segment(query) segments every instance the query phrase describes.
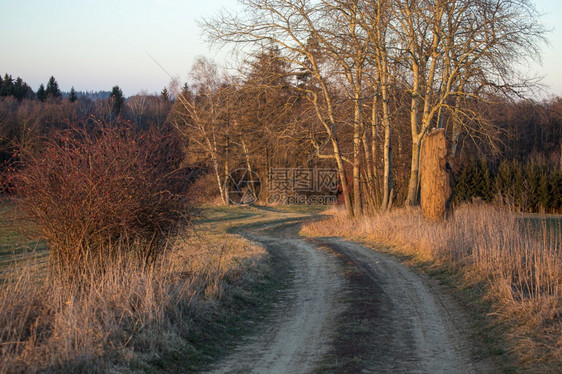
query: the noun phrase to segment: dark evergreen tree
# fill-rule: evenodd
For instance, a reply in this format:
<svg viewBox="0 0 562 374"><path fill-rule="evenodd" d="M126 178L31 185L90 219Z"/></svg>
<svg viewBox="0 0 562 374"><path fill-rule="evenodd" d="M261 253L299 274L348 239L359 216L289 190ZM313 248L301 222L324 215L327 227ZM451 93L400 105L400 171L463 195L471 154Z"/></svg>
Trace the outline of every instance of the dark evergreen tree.
<svg viewBox="0 0 562 374"><path fill-rule="evenodd" d="M473 183L475 190L475 196L479 197L485 201L490 201L493 197L492 185L491 180L490 171L486 159L481 159L476 163L476 167L473 179Z"/></svg>
<svg viewBox="0 0 562 374"><path fill-rule="evenodd" d="M182 91L180 94L181 98L185 100L190 100L193 98L193 94L187 83L184 83L183 88L182 86Z"/></svg>
<svg viewBox="0 0 562 374"><path fill-rule="evenodd" d="M471 178L471 164L464 164L456 174L454 181L455 181L453 197L456 203L466 201L472 197L473 193L470 186Z"/></svg>
<svg viewBox="0 0 562 374"><path fill-rule="evenodd" d="M549 180L551 184L551 199L549 208L554 212L560 212L562 208L562 170L558 169L553 171Z"/></svg>
<svg viewBox="0 0 562 374"><path fill-rule="evenodd" d="M125 99L122 90L117 85L112 88L112 90L110 96L110 101L112 105L112 112L115 116L119 116L121 112L123 106L125 102Z"/></svg>
<svg viewBox="0 0 562 374"><path fill-rule="evenodd" d="M536 198L538 207L537 205L536 210L542 211L546 210L550 205L550 196L551 198L550 190L551 184L550 186L549 179L550 175L548 168L544 166L539 167L539 176L537 186L537 196Z"/></svg>
<svg viewBox="0 0 562 374"><path fill-rule="evenodd" d="M501 197L504 203L512 205L520 209L522 205L522 188L524 179L521 165L516 161L503 160L500 164L494 179L495 194Z"/></svg>
<svg viewBox="0 0 562 374"><path fill-rule="evenodd" d="M538 195L540 180L540 171L533 162L528 162L525 168L525 183L524 187L526 192L527 198L527 205L526 210L531 211L536 211L539 205L539 200Z"/></svg>
<svg viewBox="0 0 562 374"><path fill-rule="evenodd" d="M20 101L24 99L32 99L33 97L33 92L29 86L19 77L18 77L14 83L13 90L13 95L16 99Z"/></svg>
<svg viewBox="0 0 562 374"><path fill-rule="evenodd" d="M163 101L167 102L171 102L168 91L166 87L164 87L160 94L161 97Z"/></svg>
<svg viewBox="0 0 562 374"><path fill-rule="evenodd" d="M70 91L69 96L68 98L71 103L75 102L78 98L77 94L73 86L72 86Z"/></svg>
<svg viewBox="0 0 562 374"><path fill-rule="evenodd" d="M58 84L55 79L54 76L51 76L47 84L46 89L46 95L47 97L51 97L55 99L61 98L62 97L62 93L60 89L59 88Z"/></svg>
<svg viewBox="0 0 562 374"><path fill-rule="evenodd" d="M9 75L6 73L2 82L0 86L0 96L4 97L13 95L14 85L14 81L11 75Z"/></svg>
<svg viewBox="0 0 562 374"><path fill-rule="evenodd" d="M39 88L36 94L37 99L43 102L46 100L47 96L47 94L45 88L43 84L40 84Z"/></svg>

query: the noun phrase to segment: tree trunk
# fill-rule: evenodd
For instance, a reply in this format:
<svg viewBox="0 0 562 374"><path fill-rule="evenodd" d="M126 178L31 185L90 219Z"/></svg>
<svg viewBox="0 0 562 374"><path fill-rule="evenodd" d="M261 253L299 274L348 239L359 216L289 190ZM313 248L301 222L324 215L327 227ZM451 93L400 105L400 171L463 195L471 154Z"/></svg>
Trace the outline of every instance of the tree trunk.
<svg viewBox="0 0 562 374"><path fill-rule="evenodd" d="M381 206L381 210L386 211L390 209L392 198L393 185L392 170L393 169L392 160L391 130L389 123L384 123L385 131L384 154L384 169L383 192L383 200ZM386 120L383 122L387 122Z"/></svg>
<svg viewBox="0 0 562 374"><path fill-rule="evenodd" d="M358 93L355 98L354 123L353 152L353 182L354 204L353 203L354 211L354 215L358 217L362 214L361 187L360 169L361 143L362 121L362 104Z"/></svg>
<svg viewBox="0 0 562 374"><path fill-rule="evenodd" d="M452 213L452 206L451 202L452 192L452 181L451 172L447 162L447 146L446 142L445 129L436 129L425 136L422 142L422 156L420 165L421 173L420 177L421 181L421 204L424 217L438 222L447 219Z"/></svg>
<svg viewBox="0 0 562 374"><path fill-rule="evenodd" d="M346 209L347 214L349 217L353 217L354 213L350 196L349 186L346 179L346 174L343 160L342 158L337 140L332 137L332 144L335 158L338 169L344 202Z"/></svg>
<svg viewBox="0 0 562 374"><path fill-rule="evenodd" d="M225 175L224 180L224 185L223 192L224 196L222 196L223 201L225 205L230 205L230 200L228 194L228 188L226 184L227 184L228 176L230 172L229 159L230 144L230 140L227 136L225 151L224 172Z"/></svg>
<svg viewBox="0 0 562 374"><path fill-rule="evenodd" d="M383 196L383 200L381 206L381 210L384 211L390 210L392 202L393 184L393 171L392 154L391 131L389 100L386 60L383 59L381 65L382 69L381 74L382 113L382 119L384 130L384 144L383 157L384 163Z"/></svg>
<svg viewBox="0 0 562 374"><path fill-rule="evenodd" d="M406 205L414 206L419 204L419 168L420 156L421 140L421 136L414 138L412 144L412 154L411 167L408 188L408 192L406 201Z"/></svg>
<svg viewBox="0 0 562 374"><path fill-rule="evenodd" d="M224 205L228 205L228 201L227 190L225 187L225 185L221 179L220 173L220 169L218 161L216 157L212 157L212 160L218 187L221 198L222 201Z"/></svg>
<svg viewBox="0 0 562 374"><path fill-rule="evenodd" d="M250 182L249 188L251 191L256 200L258 196L257 196L254 184L253 176L253 172L250 161L250 157L248 149L244 140L242 138L241 142L245 156L247 171L248 169Z"/></svg>

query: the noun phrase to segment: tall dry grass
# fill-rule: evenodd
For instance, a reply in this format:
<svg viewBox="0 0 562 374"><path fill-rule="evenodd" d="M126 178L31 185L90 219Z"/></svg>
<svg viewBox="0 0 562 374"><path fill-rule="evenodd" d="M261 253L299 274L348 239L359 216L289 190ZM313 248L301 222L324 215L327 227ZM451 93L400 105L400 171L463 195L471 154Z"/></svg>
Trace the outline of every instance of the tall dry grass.
<svg viewBox="0 0 562 374"><path fill-rule="evenodd" d="M443 224L425 221L418 209L400 209L384 214L351 220L339 211L332 211L329 219L308 224L303 229L303 233L312 236L340 236L369 241L389 246L391 250L415 256L421 260L434 262L462 274L465 285L485 284L486 298L492 301L494 321L506 327L508 341L512 351L519 359L522 367L539 367L556 370L562 369L562 234L559 228L545 225L523 225L520 219L508 210L488 205L475 204L461 206L456 210L453 218Z"/></svg>
<svg viewBox="0 0 562 374"><path fill-rule="evenodd" d="M73 287L61 282L40 282L32 264L17 264L18 268L8 273L12 275L0 287L0 373L27 372L94 372L151 370L151 362L157 361L166 352L184 349L202 317L225 302L241 284L249 282L265 259L265 250L235 236L207 236L200 232L197 238L188 238L179 242L152 266L144 266L134 259L119 258L96 279L89 280L90 287Z"/></svg>

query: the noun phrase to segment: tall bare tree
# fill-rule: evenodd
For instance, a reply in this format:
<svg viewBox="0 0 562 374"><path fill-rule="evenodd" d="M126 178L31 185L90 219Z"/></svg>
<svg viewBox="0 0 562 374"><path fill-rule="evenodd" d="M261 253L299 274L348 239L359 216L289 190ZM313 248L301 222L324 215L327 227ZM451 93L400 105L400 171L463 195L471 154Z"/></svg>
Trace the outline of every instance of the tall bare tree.
<svg viewBox="0 0 562 374"><path fill-rule="evenodd" d="M222 80L216 64L204 58L199 58L194 64L191 72L192 88L193 92L182 92L177 98L169 120L190 143L194 152L202 152L205 158L209 158L216 180L218 189L223 203L228 204L228 197L225 185L229 170L228 144L230 135L228 129L229 125L227 113L229 109L222 98L228 94L224 93L230 87Z"/></svg>
<svg viewBox="0 0 562 374"><path fill-rule="evenodd" d="M384 133L383 156L382 209L387 209L392 205L393 188L392 137L394 120L390 106L391 97L399 98L404 107L399 110L408 114L411 157L406 203L412 205L418 203L419 183L420 145L425 135L432 127L447 127L452 139L451 148L454 152L461 132L494 141L499 134L478 111L478 101L490 101L499 94L510 96L522 95L534 82L518 74L521 62L539 55L537 48L543 38L545 31L530 0L239 0L243 11L235 14L225 12L203 24L206 33L213 42L232 43L251 52L266 45L275 46L280 56L304 83L298 85L304 97L310 102L323 129L324 139L312 139L319 158L333 158L338 168L348 215L361 214L364 203L361 186L366 181L372 184L376 175L375 165L376 145L379 123ZM351 187L346 177L346 163L352 166L353 202L350 197ZM368 100L371 104L371 127L365 126L365 109ZM321 153L323 140L332 143L331 154ZM403 139L398 137L398 146L402 147ZM346 155L346 147L353 150Z"/></svg>
<svg viewBox="0 0 562 374"><path fill-rule="evenodd" d="M545 30L538 20L538 14L530 0L389 0L391 4L392 20L391 27L401 43L401 53L395 57L405 66L400 76L401 84L411 94L410 119L412 146L412 158L407 200L407 204L413 205L418 202L419 186L419 166L421 141L430 128L443 126L443 116L448 112L455 111L458 119L462 99L468 96L478 100L485 99L487 91L509 94L520 94L524 89L529 88L532 81L521 76L518 69L522 61L539 55L537 48Z"/></svg>
<svg viewBox="0 0 562 374"><path fill-rule="evenodd" d="M335 70L331 64L335 60L325 58L325 53L331 44L329 38L334 34L324 32L330 29L330 19L326 18L326 8L323 3L317 4L309 1L289 0L238 0L243 10L238 14L223 13L215 19L205 21L203 26L205 31L213 42L231 42L252 47L267 45L273 45L278 48L285 61L295 70L295 74L306 74L315 84L299 86L306 94L306 99L312 103L319 121L322 125L328 140L332 145L332 155L318 155L318 157L333 158L337 164L345 204L348 215L353 216L353 210L345 165L338 134L340 130L333 90L334 79L338 78Z"/></svg>

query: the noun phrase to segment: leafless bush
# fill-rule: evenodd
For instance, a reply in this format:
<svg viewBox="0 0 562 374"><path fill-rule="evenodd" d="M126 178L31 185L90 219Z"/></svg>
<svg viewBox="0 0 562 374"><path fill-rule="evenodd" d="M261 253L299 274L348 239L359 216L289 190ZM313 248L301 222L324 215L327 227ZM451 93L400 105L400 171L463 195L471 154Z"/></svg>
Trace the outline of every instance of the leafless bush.
<svg viewBox="0 0 562 374"><path fill-rule="evenodd" d="M33 223L36 233L47 242L50 248L50 276L57 280L72 281L94 278L103 271L107 263L113 263L116 258L134 257L144 264L151 264L166 247L171 234L190 219L190 208L186 193L186 179L178 170L183 157L179 144L172 131L158 130L138 131L126 123L111 125L91 121L84 124L73 125L66 129L53 131L44 142L40 152L32 152L25 148L20 150L22 163L9 176L8 181L13 188L21 218Z"/></svg>

